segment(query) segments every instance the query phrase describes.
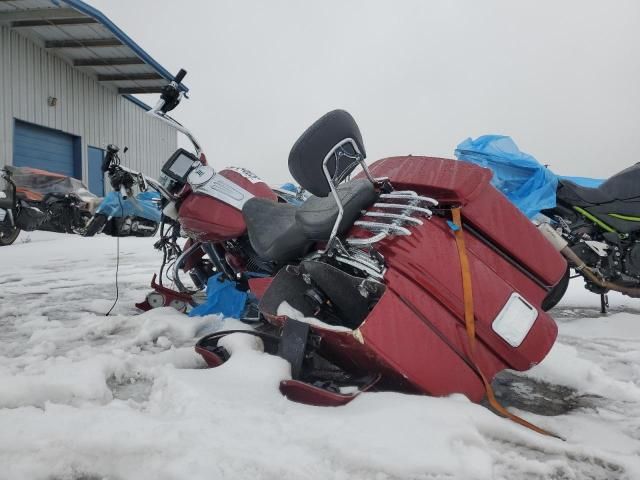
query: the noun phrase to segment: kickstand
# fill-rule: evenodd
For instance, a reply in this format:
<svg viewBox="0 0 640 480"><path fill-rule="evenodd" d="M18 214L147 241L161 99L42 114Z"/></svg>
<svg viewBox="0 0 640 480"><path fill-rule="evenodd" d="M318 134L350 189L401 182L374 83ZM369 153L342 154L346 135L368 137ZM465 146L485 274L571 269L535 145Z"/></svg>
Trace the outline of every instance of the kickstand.
<svg viewBox="0 0 640 480"><path fill-rule="evenodd" d="M609 303L608 298L608 294L604 293L600 295L601 305L601 313L605 315L608 311Z"/></svg>

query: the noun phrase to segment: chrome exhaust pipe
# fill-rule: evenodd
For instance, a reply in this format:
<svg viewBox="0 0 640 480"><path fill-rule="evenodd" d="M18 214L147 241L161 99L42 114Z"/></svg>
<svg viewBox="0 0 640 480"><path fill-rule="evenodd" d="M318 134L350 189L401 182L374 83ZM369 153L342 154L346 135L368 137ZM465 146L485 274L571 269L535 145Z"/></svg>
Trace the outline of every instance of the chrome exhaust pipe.
<svg viewBox="0 0 640 480"><path fill-rule="evenodd" d="M548 223L543 223L538 225L538 229L549 242L567 259L571 266L590 281L596 285L609 290L616 291L633 298L640 298L640 288L636 287L628 287L602 279L570 248L567 241Z"/></svg>

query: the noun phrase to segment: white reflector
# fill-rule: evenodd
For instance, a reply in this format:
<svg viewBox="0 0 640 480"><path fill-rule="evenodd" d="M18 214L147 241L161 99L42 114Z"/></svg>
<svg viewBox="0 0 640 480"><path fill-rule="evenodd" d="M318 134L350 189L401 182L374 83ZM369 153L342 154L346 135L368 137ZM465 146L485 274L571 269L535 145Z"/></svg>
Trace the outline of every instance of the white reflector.
<svg viewBox="0 0 640 480"><path fill-rule="evenodd" d="M538 311L522 297L514 291L503 308L494 320L492 324L492 329L512 347L518 347L523 341L531 329L538 315Z"/></svg>

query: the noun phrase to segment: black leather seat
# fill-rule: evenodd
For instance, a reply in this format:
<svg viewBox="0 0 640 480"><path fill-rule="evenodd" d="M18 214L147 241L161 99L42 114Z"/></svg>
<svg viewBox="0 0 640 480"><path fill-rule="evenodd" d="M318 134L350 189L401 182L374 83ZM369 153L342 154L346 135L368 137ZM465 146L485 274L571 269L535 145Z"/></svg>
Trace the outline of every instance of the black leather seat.
<svg viewBox="0 0 640 480"><path fill-rule="evenodd" d="M243 207L242 213L246 224L251 244L253 248L259 256L265 259L280 262L286 261L289 257L296 258L305 254L311 246L312 242L305 236L304 232L296 221L297 207L286 203L278 203L271 200L256 197L247 201Z"/></svg>
<svg viewBox="0 0 640 480"><path fill-rule="evenodd" d="M583 187L567 180L560 180L560 185L557 192L558 198L571 205L584 206L604 204L619 201L623 201L640 198L640 163L636 163L609 178L596 188Z"/></svg>
<svg viewBox="0 0 640 480"><path fill-rule="evenodd" d="M557 192L558 197L567 201L567 203L579 205L594 205L612 202L612 201L616 200L600 188L594 188L584 187L567 180L561 180L560 187Z"/></svg>
<svg viewBox="0 0 640 480"><path fill-rule="evenodd" d="M277 262L286 262L300 257L307 253L316 241L325 241L329 239L338 214L338 208L333 195L326 197L312 197L299 207L254 197L246 202L242 211L246 223L251 244L258 255L265 259ZM337 187L338 194L342 201L344 212L338 233L341 234L348 230L360 215L361 210L366 209L375 202L377 195L371 182L365 179L361 179L348 182Z"/></svg>

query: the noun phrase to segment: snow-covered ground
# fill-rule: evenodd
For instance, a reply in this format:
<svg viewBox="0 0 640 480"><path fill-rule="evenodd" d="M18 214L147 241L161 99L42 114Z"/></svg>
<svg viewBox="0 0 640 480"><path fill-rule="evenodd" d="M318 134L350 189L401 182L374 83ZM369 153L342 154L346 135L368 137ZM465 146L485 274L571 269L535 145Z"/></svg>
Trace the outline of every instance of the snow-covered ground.
<svg viewBox="0 0 640 480"><path fill-rule="evenodd" d="M104 317L114 299L116 239L102 236L90 239L42 233L23 235L15 246L0 248L0 479L307 479L617 479L640 479L640 301L611 295L612 312L604 318L599 315L599 298L584 291L578 279L554 315L560 326L560 338L545 362L526 374L505 373L494 382L500 398L528 420L565 436L567 442L543 437L499 417L461 396L434 398L388 393L366 393L344 408L318 408L291 403L280 395L277 383L289 373L285 362L252 349L251 341L233 341L233 358L220 368L208 370L193 350L194 341L206 332L239 322L211 317L192 319L166 308L140 315L132 305L143 298L160 256L152 249L153 239L121 239L120 299L111 317Z"/></svg>

